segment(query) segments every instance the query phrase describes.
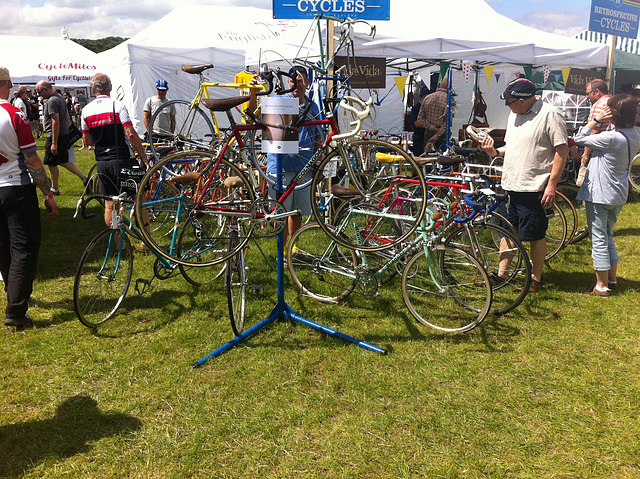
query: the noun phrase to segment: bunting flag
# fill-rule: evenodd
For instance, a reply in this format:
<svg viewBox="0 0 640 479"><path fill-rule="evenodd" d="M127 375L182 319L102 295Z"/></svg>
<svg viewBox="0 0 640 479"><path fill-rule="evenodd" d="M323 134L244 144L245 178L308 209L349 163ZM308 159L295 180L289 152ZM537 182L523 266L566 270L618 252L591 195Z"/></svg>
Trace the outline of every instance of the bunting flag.
<svg viewBox="0 0 640 479"><path fill-rule="evenodd" d="M450 62L440 62L440 80L444 79L448 71L450 66Z"/></svg>
<svg viewBox="0 0 640 479"><path fill-rule="evenodd" d="M496 82L499 82L501 75L500 73L497 73L495 74Z"/></svg>
<svg viewBox="0 0 640 479"><path fill-rule="evenodd" d="M562 74L565 86L567 83L571 68L569 67L563 67L562 70Z"/></svg>
<svg viewBox="0 0 640 479"><path fill-rule="evenodd" d="M491 79L495 67L493 66L484 66L484 69L487 82L488 86L490 83Z"/></svg>
<svg viewBox="0 0 640 479"><path fill-rule="evenodd" d="M462 66L462 70L465 81L465 83L468 83L469 77L470 74L473 69L473 64L471 63L463 63Z"/></svg>
<svg viewBox="0 0 640 479"><path fill-rule="evenodd" d="M549 66L544 66L543 69L543 79L544 83L547 83L549 76L551 72L551 67Z"/></svg>
<svg viewBox="0 0 640 479"><path fill-rule="evenodd" d="M524 66L525 79L532 80L533 76L533 67L529 65L530 66Z"/></svg>
<svg viewBox="0 0 640 479"><path fill-rule="evenodd" d="M404 98L404 92L406 83L408 79L408 77L395 77L394 79L395 81L401 96L402 97Z"/></svg>

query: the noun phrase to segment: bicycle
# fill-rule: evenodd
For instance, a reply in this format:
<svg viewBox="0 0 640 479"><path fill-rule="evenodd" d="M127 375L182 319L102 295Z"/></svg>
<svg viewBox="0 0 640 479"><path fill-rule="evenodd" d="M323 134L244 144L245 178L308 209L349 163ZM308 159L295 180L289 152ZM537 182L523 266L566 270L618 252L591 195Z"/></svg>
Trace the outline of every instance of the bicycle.
<svg viewBox="0 0 640 479"><path fill-rule="evenodd" d="M246 90L250 89L263 90L262 86L243 83L220 83L207 81L203 74L207 70L213 68L212 64L202 65L181 65L182 72L199 76L199 88L192 101L180 100L172 100L162 105L151 117L148 141L152 156L156 161L170 153L193 150L210 150L216 142L224 138L218 121L213 111L205 112L199 105L205 105L210 96L209 88L236 88ZM176 122L167 122L166 118L174 117Z"/></svg>
<svg viewBox="0 0 640 479"><path fill-rule="evenodd" d="M405 304L413 316L421 323L441 331L450 332L463 332L471 330L484 320L491 307L492 291L489 277L478 261L462 249L437 243L431 232L435 225L433 214L429 210L416 230L417 234L415 238L395 252L394 256L380 266L371 267L368 261L370 253L345 247L334 240L315 222L301 228L293 237L288 250L288 267L293 281L303 294L321 302L337 303L347 298L356 287L362 294L373 295L377 293L380 278L402 261L404 265L401 288Z"/></svg>
<svg viewBox="0 0 640 479"><path fill-rule="evenodd" d="M121 305L130 287L133 270L133 249L130 236L137 240L144 241L137 227L130 222L126 215L126 209L134 202L128 198L126 193L117 196L101 195L92 195L87 198L79 198L74 218L80 212L83 218L88 219L96 215L85 213L85 208L91 201L100 199L114 201L114 211L111 228L106 229L97 234L89 243L82 255L76 271L74 282L73 297L74 310L79 320L88 328L95 328L114 317ZM176 269L192 284L203 284L192 273L199 273L191 268L168 261L156 254L151 279L136 278L135 286L136 292L141 296L152 289L152 281L156 278L163 280L173 277Z"/></svg>
<svg viewBox="0 0 640 479"><path fill-rule="evenodd" d="M172 216L174 223L170 231L142 230L144 238L156 251L167 259L183 264L207 266L226 261L244 246L255 229L267 235L276 235L284 228L285 218L298 213L285 212L281 204L317 162L329 144L335 144L336 151L343 151L354 146L372 146L402 155L409 162L413 161L397 148L380 142L361 142L348 143L347 139L353 136L361 129L362 121L368 116L371 101L365 103L353 97L347 97L341 101L342 107L354 114L355 126L352 131L340 134L334 117L328 107L326 118L321 120L306 120L303 115L295 126L330 125L331 133L326 137L322 148L318 149L286 189L278 202L257 197L252 183L241 168L226 159L232 152L230 146L233 141L240 152L244 147L242 132L283 126L256 122L250 125L239 125L232 123L231 134L217 154L202 152L183 152L167 157L152 167L143 180L140 190L152 189L149 202L139 194L135 210L136 219L141 222L143 208L156 209ZM160 197L150 183L159 185L173 178L174 183L181 184L178 195L167 197L159 190ZM234 250L228 250L226 228L236 222L240 224L240 240ZM227 110L245 101L244 97L234 99L210 100L209 107L218 110ZM178 242L185 247L179 253L175 246ZM384 186L387 180L380 176L378 183ZM355 174L353 166L348 174L352 180ZM366 195L369 191L360 185L360 190ZM331 152L327 158L335 158L337 153ZM251 168L241 164L251 176ZM361 106L362 110L357 110L351 103ZM179 233L181 239L176 243L175 238Z"/></svg>

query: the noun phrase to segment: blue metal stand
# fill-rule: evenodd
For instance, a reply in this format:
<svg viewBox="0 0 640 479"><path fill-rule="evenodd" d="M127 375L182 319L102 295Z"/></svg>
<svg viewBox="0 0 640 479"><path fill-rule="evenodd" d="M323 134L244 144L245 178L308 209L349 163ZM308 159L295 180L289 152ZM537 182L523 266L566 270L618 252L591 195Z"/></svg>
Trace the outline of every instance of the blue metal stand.
<svg viewBox="0 0 640 479"><path fill-rule="evenodd" d="M387 350L358 339L339 332L330 328L305 318L295 313L291 307L285 302L284 291L284 245L285 247L284 230L277 236L277 265L278 287L278 298L277 303L268 317L193 364L194 368L200 367L208 360L213 357L217 357L241 342L255 334L266 326L279 319L286 319L299 322L319 331L355 344L360 347L383 355L387 353ZM277 191L282 192L281 175L278 175ZM280 171L280 165L278 160L277 170Z"/></svg>

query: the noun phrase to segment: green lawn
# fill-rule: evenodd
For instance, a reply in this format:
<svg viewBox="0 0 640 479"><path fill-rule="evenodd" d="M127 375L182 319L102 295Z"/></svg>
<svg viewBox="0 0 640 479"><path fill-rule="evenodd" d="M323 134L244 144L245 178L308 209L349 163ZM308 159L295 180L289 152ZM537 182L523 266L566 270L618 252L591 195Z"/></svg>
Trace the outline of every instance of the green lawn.
<svg viewBox="0 0 640 479"><path fill-rule="evenodd" d="M294 323L278 321L241 345L195 370L192 364L232 338L222 280L200 288L189 285L179 276L154 283L155 290L141 297L131 290L118 317L94 333L78 322L72 308L72 288L75 269L86 243L104 226L99 209L92 220L72 219L81 181L64 170L61 174L60 218L43 220L44 234L40 264L30 312L38 327L27 331L0 330L0 477L142 478L283 477L434 478L446 477L589 478L640 477L640 313L640 244L638 240L640 204L627 205L617 226L621 291L613 298L595 298L574 292L593 279L589 240L567 247L545 269L545 289L508 315L489 319L469 334L441 335L420 325L405 311L397 279L382 288L379 299L355 294L340 306L322 305L300 295L287 280L286 301L301 315L390 350L384 357ZM250 292L249 318L254 322L267 317L276 300L276 275L254 245L249 252L250 284L263 286ZM150 278L153 257L137 254L134 278ZM86 172L92 163L92 153L78 151L80 168ZM260 243L273 257L273 240Z"/></svg>

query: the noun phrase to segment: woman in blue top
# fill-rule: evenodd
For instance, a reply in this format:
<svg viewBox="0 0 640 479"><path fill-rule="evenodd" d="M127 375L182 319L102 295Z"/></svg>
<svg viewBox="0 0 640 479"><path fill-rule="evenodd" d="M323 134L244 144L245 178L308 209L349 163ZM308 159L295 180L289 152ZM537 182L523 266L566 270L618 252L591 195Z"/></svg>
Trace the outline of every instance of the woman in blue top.
<svg viewBox="0 0 640 479"><path fill-rule="evenodd" d="M617 287L617 270L619 259L613 237L613 229L619 214L626 202L628 191L628 173L631 160L640 147L640 129L635 127L637 110L637 100L628 95L620 94L610 98L607 106L591 121L581 129L574 139L578 145L594 149L583 184L578 192L577 199L586 202L587 220L592 240L592 255L596 276L596 285L581 291L598 296L607 297L611 295L611 291ZM610 122L615 125L615 130L591 134L598 131L599 124Z"/></svg>

